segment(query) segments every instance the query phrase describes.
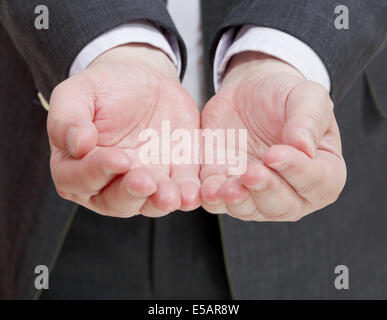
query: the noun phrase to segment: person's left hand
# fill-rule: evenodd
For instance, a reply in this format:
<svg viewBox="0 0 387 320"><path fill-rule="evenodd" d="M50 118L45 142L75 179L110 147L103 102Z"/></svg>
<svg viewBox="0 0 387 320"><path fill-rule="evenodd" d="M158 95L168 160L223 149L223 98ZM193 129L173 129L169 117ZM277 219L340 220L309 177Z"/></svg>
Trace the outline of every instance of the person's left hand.
<svg viewBox="0 0 387 320"><path fill-rule="evenodd" d="M203 208L212 213L227 213L234 217L244 220L263 221L296 221L305 216L336 201L345 183L346 177L346 167L342 154L339 130L333 110L333 104L326 89L316 83L306 80L299 72L289 65L277 59L258 53L247 52L234 56L229 66L220 91L208 102L202 113L202 129L248 129L247 150L241 150L248 153L248 163L246 172L240 176L229 176L227 165L215 164L202 165L200 177L202 182L201 195Z"/></svg>

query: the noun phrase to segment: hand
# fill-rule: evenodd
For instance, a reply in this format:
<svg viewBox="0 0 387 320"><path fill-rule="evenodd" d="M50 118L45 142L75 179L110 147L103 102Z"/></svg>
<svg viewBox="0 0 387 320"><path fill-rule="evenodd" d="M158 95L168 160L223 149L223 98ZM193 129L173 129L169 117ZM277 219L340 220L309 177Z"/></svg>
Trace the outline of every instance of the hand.
<svg viewBox="0 0 387 320"><path fill-rule="evenodd" d="M339 130L333 111L333 104L326 89L313 82L305 80L299 72L286 63L260 53L247 52L235 56L230 63L220 91L208 102L202 113L202 128L215 129L219 128L248 129L247 151L248 164L246 172L240 176L229 176L227 165L211 164L202 166L200 175L202 183L202 206L208 211L214 213L227 213L234 217L244 220L265 221L296 221L308 214L326 206L337 199L344 185L346 178L346 168L342 154Z"/></svg>
<svg viewBox="0 0 387 320"><path fill-rule="evenodd" d="M161 216L178 209L191 211L200 205L200 182L198 177L199 165L145 164L139 158L139 152L144 143L139 140L140 132L144 129L151 128L160 133L162 121L170 121L171 130L182 126L189 131L200 127L200 118L198 110L190 96L180 84L176 70L172 63L163 52L150 46L132 44L113 49L100 56L85 70L65 81L55 88L51 97L47 126L52 152L50 164L52 176L58 192L64 198L73 201L101 214L119 217L129 217L139 213L152 217Z"/></svg>

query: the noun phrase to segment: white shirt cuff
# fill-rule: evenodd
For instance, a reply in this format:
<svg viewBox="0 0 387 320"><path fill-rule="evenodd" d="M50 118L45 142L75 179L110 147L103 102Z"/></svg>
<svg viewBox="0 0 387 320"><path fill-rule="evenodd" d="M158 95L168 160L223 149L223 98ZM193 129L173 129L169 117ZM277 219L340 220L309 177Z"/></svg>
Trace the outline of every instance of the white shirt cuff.
<svg viewBox="0 0 387 320"><path fill-rule="evenodd" d="M236 54L248 51L255 51L264 53L273 56L286 62L291 65L304 75L306 79L319 83L329 91L331 86L330 78L327 70L323 62L313 49L303 42L291 35L273 28L263 27L259 27L252 25L244 25L235 37L235 28L229 30L223 34L217 48L214 63L214 80L215 90L218 91L224 77L228 62Z"/></svg>
<svg viewBox="0 0 387 320"><path fill-rule="evenodd" d="M92 41L85 47L81 50L73 62L69 72L69 77L83 70L96 58L103 53L115 47L129 43L145 43L153 46L163 51L171 60L174 64L179 74L181 71L181 58L177 38L173 35L165 35L158 29L150 23L142 21L121 25L104 33Z"/></svg>

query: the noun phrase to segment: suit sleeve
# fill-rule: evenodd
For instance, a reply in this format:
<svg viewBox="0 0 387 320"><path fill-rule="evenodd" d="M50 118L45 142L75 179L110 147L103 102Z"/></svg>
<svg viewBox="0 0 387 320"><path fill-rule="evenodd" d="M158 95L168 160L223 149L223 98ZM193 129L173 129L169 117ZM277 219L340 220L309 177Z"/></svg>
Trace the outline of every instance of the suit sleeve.
<svg viewBox="0 0 387 320"><path fill-rule="evenodd" d="M339 102L354 81L377 53L386 44L387 34L387 0L370 0L366 1L352 0L345 0L338 2L334 0L291 0L286 1L280 0L244 0L235 7L219 30L213 42L211 53L212 61L220 38L228 29L250 24L277 29L293 36L304 42L316 52L327 68L331 82L331 97L335 103ZM349 29L336 29L335 20L339 15L335 13L335 9L339 4L347 6L349 15Z"/></svg>
<svg viewBox="0 0 387 320"><path fill-rule="evenodd" d="M6 29L18 50L28 64L33 76L37 89L42 92L45 97L49 98L54 87L68 77L70 67L78 53L90 42L105 32L123 24L141 20L150 22L161 30L167 35L172 34L176 36L178 40L182 62L181 76L183 76L186 63L186 51L184 43L168 13L166 6L162 0L56 0L45 0L44 5L48 8L49 16L49 28L40 30L35 28L35 20L39 15L35 13L35 8L42 3L38 0L0 0L0 21Z"/></svg>

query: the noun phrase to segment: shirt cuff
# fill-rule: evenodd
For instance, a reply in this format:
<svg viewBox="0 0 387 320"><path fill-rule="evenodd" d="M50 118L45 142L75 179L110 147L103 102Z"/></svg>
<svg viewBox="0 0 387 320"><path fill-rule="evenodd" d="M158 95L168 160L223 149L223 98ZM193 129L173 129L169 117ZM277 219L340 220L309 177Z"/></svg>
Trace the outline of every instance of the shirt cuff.
<svg viewBox="0 0 387 320"><path fill-rule="evenodd" d="M171 60L174 64L179 74L181 71L181 58L178 43L176 36L167 34L165 35L157 28L150 23L141 21L121 25L104 33L92 41L80 51L70 67L69 76L71 76L83 70L96 58L103 53L115 47L129 43L142 43L151 45L163 51Z"/></svg>
<svg viewBox="0 0 387 320"><path fill-rule="evenodd" d="M218 91L224 77L228 62L236 54L248 51L255 51L264 53L275 57L282 60L291 65L304 75L306 79L320 84L330 91L331 84L328 72L323 62L313 49L303 42L291 35L276 29L265 27L258 27L254 25L244 25L236 35L236 28L232 28L223 34L220 40L216 51L214 63L214 80L215 90Z"/></svg>

